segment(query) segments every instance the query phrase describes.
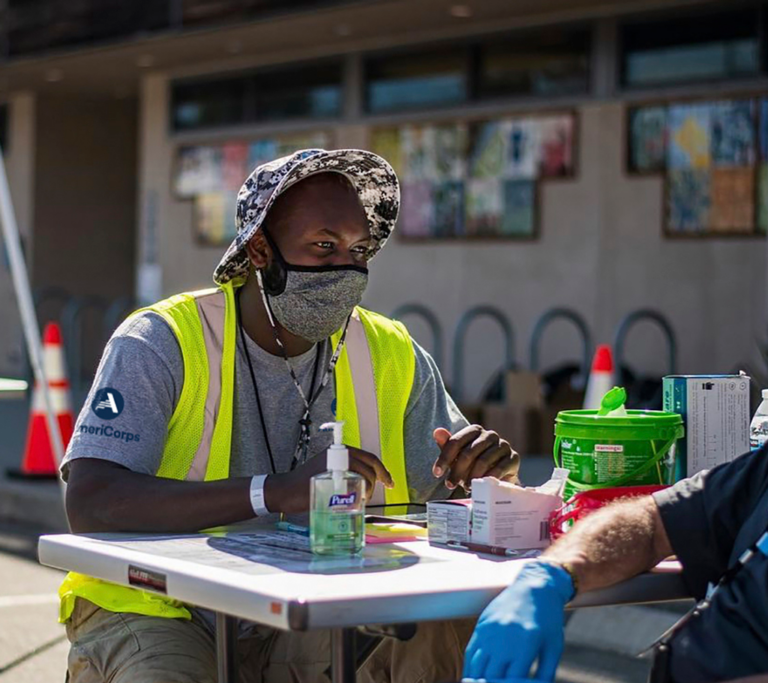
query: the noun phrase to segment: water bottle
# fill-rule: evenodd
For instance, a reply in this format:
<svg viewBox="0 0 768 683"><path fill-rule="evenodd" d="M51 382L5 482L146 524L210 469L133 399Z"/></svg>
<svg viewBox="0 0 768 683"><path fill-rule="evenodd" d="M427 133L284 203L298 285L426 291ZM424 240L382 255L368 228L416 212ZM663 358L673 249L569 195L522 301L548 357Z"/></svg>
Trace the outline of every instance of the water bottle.
<svg viewBox="0 0 768 683"><path fill-rule="evenodd" d="M750 448L753 450L760 448L768 441L768 388L762 391L762 400L755 413L750 425Z"/></svg>

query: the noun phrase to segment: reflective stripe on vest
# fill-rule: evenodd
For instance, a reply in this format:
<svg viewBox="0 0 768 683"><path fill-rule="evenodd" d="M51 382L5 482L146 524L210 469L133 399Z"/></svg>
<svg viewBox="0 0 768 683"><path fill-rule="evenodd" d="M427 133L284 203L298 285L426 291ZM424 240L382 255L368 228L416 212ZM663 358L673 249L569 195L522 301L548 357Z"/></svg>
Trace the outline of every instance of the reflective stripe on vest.
<svg viewBox="0 0 768 683"><path fill-rule="evenodd" d="M234 281L219 289L177 295L146 309L162 316L174 332L183 354L184 381L178 403L169 423L168 436L157 476L198 481L219 479L228 477L231 444L237 326L235 317L234 288L243 283ZM348 446L364 448L380 457L395 481L395 488L383 491L387 503L405 503L410 498L407 484L404 445L404 420L415 372L415 359L410 337L402 324L363 309L356 309L335 373L337 419L345 421L344 436ZM60 586L60 621L67 621L71 615L76 597L85 598L109 611L138 613L153 616L190 619L191 615L182 602L71 572ZM332 345L338 343L338 333L332 337Z"/></svg>
<svg viewBox="0 0 768 683"><path fill-rule="evenodd" d="M348 355L358 419L358 427L360 438L360 448L375 455L381 460L381 446L379 429L378 403L376 393L376 387L370 350L365 334L365 330L358 311L355 311L350 321L345 344ZM370 505L381 505L385 503L385 490L381 483L377 481Z"/></svg>
<svg viewBox="0 0 768 683"><path fill-rule="evenodd" d="M221 399L223 350L224 346L225 314L226 310L225 297L220 292L198 297L195 301L200 318L208 363L208 385L204 409L204 423L202 437L186 477L187 480L202 481L206 479L207 470L216 422L218 418Z"/></svg>

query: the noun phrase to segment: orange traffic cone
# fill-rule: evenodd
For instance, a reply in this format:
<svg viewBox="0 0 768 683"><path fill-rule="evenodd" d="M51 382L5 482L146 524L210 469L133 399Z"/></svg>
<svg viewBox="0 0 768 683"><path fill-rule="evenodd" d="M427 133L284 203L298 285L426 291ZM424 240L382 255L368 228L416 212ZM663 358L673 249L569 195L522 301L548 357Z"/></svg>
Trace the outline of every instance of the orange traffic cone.
<svg viewBox="0 0 768 683"><path fill-rule="evenodd" d="M602 398L614 385L614 364L610 345L599 345L596 350L588 382L584 400L583 409L596 410L600 408Z"/></svg>
<svg viewBox="0 0 768 683"><path fill-rule="evenodd" d="M66 449L73 432L74 422L69 382L66 375L61 331L58 323L48 323L45 328L43 338L43 361L53 409L56 415L63 443ZM46 417L44 396L36 382L34 389L30 418L27 434L26 446L21 468L16 476L41 478L58 477L58 471L49 434Z"/></svg>

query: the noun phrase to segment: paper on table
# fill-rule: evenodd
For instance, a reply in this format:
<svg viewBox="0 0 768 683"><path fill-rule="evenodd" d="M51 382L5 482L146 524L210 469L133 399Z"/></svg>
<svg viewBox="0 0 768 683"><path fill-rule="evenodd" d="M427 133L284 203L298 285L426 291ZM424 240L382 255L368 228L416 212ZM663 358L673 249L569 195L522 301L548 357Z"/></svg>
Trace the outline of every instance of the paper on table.
<svg viewBox="0 0 768 683"><path fill-rule="evenodd" d="M416 525L404 523L368 523L366 526L366 543L371 544L395 543L421 540L427 538L427 529Z"/></svg>

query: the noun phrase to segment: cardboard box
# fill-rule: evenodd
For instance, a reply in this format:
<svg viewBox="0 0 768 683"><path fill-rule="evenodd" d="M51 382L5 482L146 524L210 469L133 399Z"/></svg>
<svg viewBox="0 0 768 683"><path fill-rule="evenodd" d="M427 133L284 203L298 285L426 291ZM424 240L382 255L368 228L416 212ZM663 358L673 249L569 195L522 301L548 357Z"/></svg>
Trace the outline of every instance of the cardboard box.
<svg viewBox="0 0 768 683"><path fill-rule="evenodd" d="M513 405L493 404L489 403L484 406L484 418L482 424L484 428L496 431L502 438L506 439L519 454L541 454L540 426L541 410L533 407L522 407Z"/></svg>
<svg viewBox="0 0 768 683"><path fill-rule="evenodd" d="M676 480L681 479L732 460L749 451L750 397L750 378L743 373L739 375L679 375L663 377L663 407L665 411L681 414L685 428L685 436L676 443Z"/></svg>
<svg viewBox="0 0 768 683"><path fill-rule="evenodd" d="M544 405L543 396L543 391L540 374L528 371L511 371L506 374L505 381L505 405L526 408L540 409Z"/></svg>
<svg viewBox="0 0 768 683"><path fill-rule="evenodd" d="M482 426L497 432L512 445L515 450L522 454L538 454L541 448L540 443L541 428L540 423L543 406L543 395L540 375L526 371L509 371L504 378L504 389L505 399L503 403L487 403L483 404Z"/></svg>
<svg viewBox="0 0 768 683"><path fill-rule="evenodd" d="M489 477L472 480L472 508L471 541L475 543L518 550L544 548L550 544L549 519L552 513L562 505L562 489L568 474L566 470L556 469L551 480L539 487L523 488Z"/></svg>
<svg viewBox="0 0 768 683"><path fill-rule="evenodd" d="M427 502L428 537L429 543L445 544L449 541L464 543L470 541L471 526L472 501L468 499L453 499L455 500L432 501Z"/></svg>

